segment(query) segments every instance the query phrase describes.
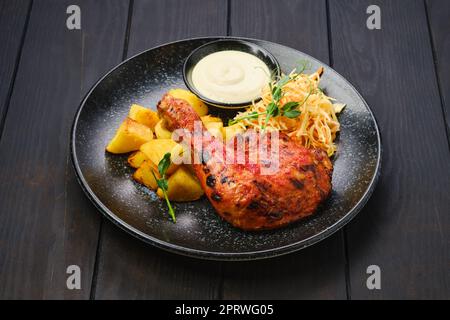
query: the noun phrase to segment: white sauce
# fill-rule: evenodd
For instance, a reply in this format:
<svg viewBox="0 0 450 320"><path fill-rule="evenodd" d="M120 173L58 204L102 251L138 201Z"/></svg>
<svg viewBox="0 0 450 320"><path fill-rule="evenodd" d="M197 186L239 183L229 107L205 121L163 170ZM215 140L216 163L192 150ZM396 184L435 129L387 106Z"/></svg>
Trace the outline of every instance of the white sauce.
<svg viewBox="0 0 450 320"><path fill-rule="evenodd" d="M195 66L192 73L192 80L195 87L204 97L223 103L242 103L254 100L261 96L262 88L270 81L270 72L266 64L260 59L253 55L244 52L231 50L226 50L213 53L201 59Z"/></svg>

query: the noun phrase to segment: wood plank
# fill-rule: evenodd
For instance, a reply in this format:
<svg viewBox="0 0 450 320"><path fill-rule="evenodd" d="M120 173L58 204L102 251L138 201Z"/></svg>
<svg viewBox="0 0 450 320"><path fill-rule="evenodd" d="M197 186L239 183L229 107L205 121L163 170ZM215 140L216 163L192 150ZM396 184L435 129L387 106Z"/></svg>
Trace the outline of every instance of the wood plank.
<svg viewBox="0 0 450 320"><path fill-rule="evenodd" d="M304 250L281 257L258 261L229 263L224 265L223 294L223 299L261 299L265 300L292 299L346 299L346 291L342 234L338 233L328 239Z"/></svg>
<svg viewBox="0 0 450 320"><path fill-rule="evenodd" d="M435 68L438 76L438 80L440 87L440 92L442 99L443 109L446 121L448 138L450 141L450 58L450 35L448 31L450 30L450 2L445 0L427 0L426 4L433 45L435 64Z"/></svg>
<svg viewBox="0 0 450 320"><path fill-rule="evenodd" d="M105 222L103 226L97 278L95 293L95 299L205 299L214 299L219 297L220 276L221 271L219 262L201 260L175 255L153 247L127 234L109 222Z"/></svg>
<svg viewBox="0 0 450 320"><path fill-rule="evenodd" d="M95 298L100 299L172 299L176 298L193 299L204 299L217 298L219 294L220 278L220 264L215 262L195 260L166 253L143 243L126 234L108 222L104 226L102 234ZM189 1L179 0L169 0L143 1L134 1L128 48L128 56L160 44L184 38L211 35L226 35L226 1L193 0Z"/></svg>
<svg viewBox="0 0 450 320"><path fill-rule="evenodd" d="M256 38L271 41L297 49L303 52L314 56L324 62L329 63L327 27L326 4L325 0L314 1L302 0L284 0L278 1L262 0L231 0L230 29L230 35Z"/></svg>
<svg viewBox="0 0 450 320"><path fill-rule="evenodd" d="M0 138L2 131L7 108L18 62L20 56L23 37L25 33L27 20L31 2L30 0L20 0L18 1L4 1L0 2L0 42L2 45L0 52L0 77L1 81L0 90Z"/></svg>
<svg viewBox="0 0 450 320"><path fill-rule="evenodd" d="M380 30L371 31L366 28L366 8L374 2L369 0L354 1L329 1L334 67L357 86L373 110L379 122L383 141L383 164L382 175L375 193L364 210L348 228L348 242L351 288L351 299L430 299L435 298L448 299L450 295L450 195L450 159L441 107L423 1L376 1L381 9L382 24ZM366 270L369 265L378 265L381 269L381 290L368 290L366 286Z"/></svg>
<svg viewBox="0 0 450 320"><path fill-rule="evenodd" d="M0 146L0 181L4 182L0 186L0 297L4 299L19 299L89 298L98 235L99 215L81 191L74 178L73 170L69 161L69 132L73 117L82 97L95 80L121 59L127 16L127 1L110 0L107 6L95 0L82 0L77 2L81 9L81 30L70 31L66 27L66 9L74 1L43 1L34 1L19 67ZM66 290L66 267L72 263L81 267L81 290Z"/></svg>
<svg viewBox="0 0 450 320"><path fill-rule="evenodd" d="M206 36L222 35L226 35L227 23L227 0L214 1L202 0L190 0L189 2L181 0L154 0L150 1L142 0L135 0L130 34L128 48L128 57L155 46L177 40ZM148 16L150 12L152 16L150 20Z"/></svg>
<svg viewBox="0 0 450 320"><path fill-rule="evenodd" d="M224 265L224 298L239 299L346 299L345 270L345 260L342 231L319 244L299 252L286 256L265 261L260 261L228 264ZM231 0L231 16L230 27L232 35L258 38L284 44L310 54L329 64L327 33L327 18L325 1L303 1L285 0L281 1L239 0Z"/></svg>

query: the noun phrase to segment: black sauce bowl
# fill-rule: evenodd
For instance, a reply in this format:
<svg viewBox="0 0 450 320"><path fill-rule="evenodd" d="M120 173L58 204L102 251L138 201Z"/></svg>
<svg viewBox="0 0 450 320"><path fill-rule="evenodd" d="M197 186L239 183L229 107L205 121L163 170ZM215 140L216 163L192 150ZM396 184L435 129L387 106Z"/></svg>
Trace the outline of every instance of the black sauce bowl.
<svg viewBox="0 0 450 320"><path fill-rule="evenodd" d="M213 100L201 94L195 87L192 81L192 72L195 66L201 59L210 54L221 51L230 50L241 51L255 56L263 61L268 67L272 74L279 75L280 73L280 67L278 62L272 54L256 44L236 39L220 39L222 40L213 41L205 44L192 51L185 61L183 68L183 79L187 88L206 104L222 108L231 109L243 108L252 104L252 101L259 101L261 98L240 103L225 103Z"/></svg>

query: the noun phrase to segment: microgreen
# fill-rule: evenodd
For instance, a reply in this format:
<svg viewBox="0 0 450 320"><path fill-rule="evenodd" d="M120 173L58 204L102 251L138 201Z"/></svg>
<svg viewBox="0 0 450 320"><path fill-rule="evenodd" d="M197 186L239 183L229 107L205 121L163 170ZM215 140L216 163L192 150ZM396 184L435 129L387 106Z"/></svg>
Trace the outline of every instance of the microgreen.
<svg viewBox="0 0 450 320"><path fill-rule="evenodd" d="M247 119L255 119L259 117L260 115L264 115L267 113L259 113L255 111L248 114L238 118L234 119L229 119L228 124L228 126L230 126L235 124L240 121Z"/></svg>
<svg viewBox="0 0 450 320"><path fill-rule="evenodd" d="M297 117L302 113L298 110L296 108L304 104L311 94L310 92L302 103L296 102L289 102L281 107L280 102L284 94L282 89L286 84L295 79L306 70L311 69L311 63L306 60L302 60L294 70L293 74L284 75L276 81L272 79L269 83L269 87L272 99L272 100L268 105L265 112L261 113L255 112L255 111L241 117L229 120L228 125L232 125L240 121L247 119L257 119L261 115L266 115L262 128L264 131L271 117L282 115L292 119Z"/></svg>
<svg viewBox="0 0 450 320"><path fill-rule="evenodd" d="M295 110L299 105L299 103L297 102L287 102L282 108L282 112L283 116L290 118L295 118L299 116L300 115L300 111L299 110Z"/></svg>
<svg viewBox="0 0 450 320"><path fill-rule="evenodd" d="M311 62L307 60L300 60L298 65L295 69L295 72L297 75L301 74L305 71L310 69L311 67Z"/></svg>
<svg viewBox="0 0 450 320"><path fill-rule="evenodd" d="M158 186L162 191L167 204L169 210L169 214L174 223L175 221L176 223L176 219L174 210L168 198L167 192L168 190L168 182L166 178L166 173L168 168L169 168L171 161L171 153L166 153L160 161L158 165L158 171L161 178L159 179L157 178L155 174L152 169L152 174L154 177Z"/></svg>

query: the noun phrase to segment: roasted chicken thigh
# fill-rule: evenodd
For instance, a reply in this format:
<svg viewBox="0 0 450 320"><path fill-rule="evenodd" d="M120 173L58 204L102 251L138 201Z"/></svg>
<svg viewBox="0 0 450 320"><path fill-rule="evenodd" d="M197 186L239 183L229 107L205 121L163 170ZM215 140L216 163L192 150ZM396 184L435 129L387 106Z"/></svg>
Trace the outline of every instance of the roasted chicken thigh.
<svg viewBox="0 0 450 320"><path fill-rule="evenodd" d="M302 146L283 133L277 133L277 140L270 139L272 134L248 136L238 136L226 143L209 134L194 110L186 101L165 95L158 104L158 111L170 130L181 129L200 139L200 143L190 142L191 159L199 158L192 166L209 200L219 215L234 226L246 230L256 230L277 228L313 214L321 203L329 196L331 189L332 164L324 151L317 149L309 149ZM251 144L265 147L267 156L262 157L261 148L251 148ZM239 138L244 144L242 152L237 152ZM272 166L276 169L265 174ZM256 163L250 159L257 159Z"/></svg>

